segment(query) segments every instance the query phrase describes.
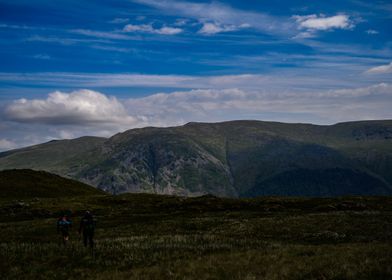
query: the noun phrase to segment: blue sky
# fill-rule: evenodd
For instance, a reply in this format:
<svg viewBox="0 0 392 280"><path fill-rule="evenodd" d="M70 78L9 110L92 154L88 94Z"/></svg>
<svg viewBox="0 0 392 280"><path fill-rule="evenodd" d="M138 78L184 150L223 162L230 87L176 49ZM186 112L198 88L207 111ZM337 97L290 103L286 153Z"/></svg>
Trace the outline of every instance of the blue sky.
<svg viewBox="0 0 392 280"><path fill-rule="evenodd" d="M57 139L71 138L87 135L107 136L133 127L181 125L189 121L211 122L238 119L250 119L327 124L344 121L370 119L392 119L392 3L388 1L337 0L327 1L249 1L117 0L113 1L41 0L0 0L0 151Z"/></svg>

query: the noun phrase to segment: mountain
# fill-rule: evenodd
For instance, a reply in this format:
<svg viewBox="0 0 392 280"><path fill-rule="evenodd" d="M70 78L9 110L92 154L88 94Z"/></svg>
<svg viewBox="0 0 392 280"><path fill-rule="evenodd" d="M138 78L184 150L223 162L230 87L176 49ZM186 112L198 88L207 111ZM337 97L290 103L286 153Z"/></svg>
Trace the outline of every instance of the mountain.
<svg viewBox="0 0 392 280"><path fill-rule="evenodd" d="M70 140L54 141L26 148L0 153L0 169L27 168L51 172L87 183L112 193L135 192L143 192L192 196L209 193L217 196L244 197L268 195L323 196L358 195L392 195L392 120L341 123L328 126L255 121L234 121L218 123L189 123L183 126L164 128L150 127L125 131L108 138L86 137Z"/></svg>
<svg viewBox="0 0 392 280"><path fill-rule="evenodd" d="M72 197L90 195L101 195L105 193L93 187L75 180L64 178L57 175L42 171L35 171L27 169L20 169L18 170L6 170L0 171L0 183L1 199L9 199L40 198Z"/></svg>

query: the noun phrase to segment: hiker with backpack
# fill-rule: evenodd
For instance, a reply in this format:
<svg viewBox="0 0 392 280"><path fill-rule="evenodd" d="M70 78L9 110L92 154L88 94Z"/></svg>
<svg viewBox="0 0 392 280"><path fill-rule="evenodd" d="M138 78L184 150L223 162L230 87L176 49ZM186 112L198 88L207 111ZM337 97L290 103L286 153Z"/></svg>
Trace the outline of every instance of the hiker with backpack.
<svg viewBox="0 0 392 280"><path fill-rule="evenodd" d="M92 249L94 245L94 239L93 241L96 222L93 216L90 211L86 211L84 215L81 220L79 230L79 235L83 235L83 243L86 248L88 244Z"/></svg>
<svg viewBox="0 0 392 280"><path fill-rule="evenodd" d="M61 233L62 237L63 245L66 246L69 240L69 232L72 226L72 222L66 214L64 214L58 219L57 224L57 232L60 233Z"/></svg>

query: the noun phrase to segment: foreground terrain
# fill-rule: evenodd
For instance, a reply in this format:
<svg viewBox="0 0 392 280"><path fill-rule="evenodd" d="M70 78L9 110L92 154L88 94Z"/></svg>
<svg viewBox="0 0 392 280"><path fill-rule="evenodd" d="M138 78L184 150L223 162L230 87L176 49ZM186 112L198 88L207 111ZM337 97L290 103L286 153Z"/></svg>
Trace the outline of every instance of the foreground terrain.
<svg viewBox="0 0 392 280"><path fill-rule="evenodd" d="M126 194L115 196L100 193L88 193L84 190L70 197L52 195L58 191L54 185L53 193L27 198L19 199L12 195L0 198L0 279L7 279L392 279L392 198L379 197L305 198L284 198L272 197L249 199L224 199L211 196L188 198L147 194ZM87 208L97 216L96 247L93 252L83 247L76 234L80 217ZM55 225L57 217L64 211L72 213L74 224L71 234L71 242L67 248L62 247ZM8 187L0 185L2 191Z"/></svg>

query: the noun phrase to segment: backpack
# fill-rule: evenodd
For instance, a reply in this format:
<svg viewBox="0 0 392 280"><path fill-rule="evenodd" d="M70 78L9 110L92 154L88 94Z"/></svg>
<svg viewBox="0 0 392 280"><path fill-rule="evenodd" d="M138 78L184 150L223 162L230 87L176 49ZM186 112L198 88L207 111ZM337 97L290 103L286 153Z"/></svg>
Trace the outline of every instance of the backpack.
<svg viewBox="0 0 392 280"><path fill-rule="evenodd" d="M63 221L65 220L59 220L58 223L57 222L59 228L64 231L68 230L69 226L70 228L71 222L69 220Z"/></svg>
<svg viewBox="0 0 392 280"><path fill-rule="evenodd" d="M84 228L86 231L90 231L90 232L94 230L95 228L95 222L93 218L83 218L83 224Z"/></svg>

